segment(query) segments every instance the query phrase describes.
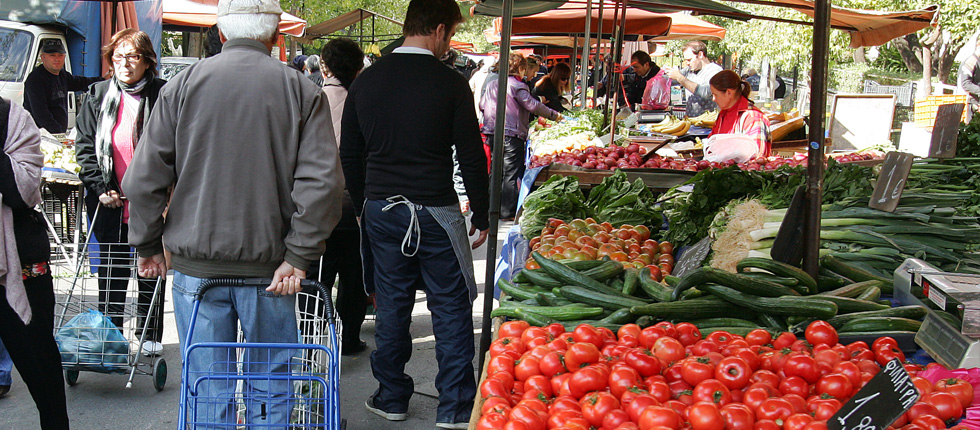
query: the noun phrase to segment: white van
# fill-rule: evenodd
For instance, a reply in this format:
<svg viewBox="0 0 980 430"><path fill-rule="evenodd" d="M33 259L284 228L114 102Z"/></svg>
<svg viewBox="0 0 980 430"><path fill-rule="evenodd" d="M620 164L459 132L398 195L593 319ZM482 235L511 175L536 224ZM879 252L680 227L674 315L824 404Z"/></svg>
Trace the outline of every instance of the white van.
<svg viewBox="0 0 980 430"><path fill-rule="evenodd" d="M0 96L23 105L24 84L27 77L39 63L40 48L44 40L51 39L59 39L64 46L68 46L63 30L53 26L41 26L10 21L0 20ZM68 98L68 128L73 128L75 124L76 100L73 96ZM65 70L71 72L70 58L66 52L65 65Z"/></svg>

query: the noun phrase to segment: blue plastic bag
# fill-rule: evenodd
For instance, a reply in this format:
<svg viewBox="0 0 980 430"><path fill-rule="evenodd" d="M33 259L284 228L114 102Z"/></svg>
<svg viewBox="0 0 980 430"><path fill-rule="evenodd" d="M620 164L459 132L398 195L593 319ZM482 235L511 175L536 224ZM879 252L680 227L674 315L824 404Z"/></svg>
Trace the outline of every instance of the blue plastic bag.
<svg viewBox="0 0 980 430"><path fill-rule="evenodd" d="M66 367L81 366L89 370L101 372L125 371L129 361L129 343L110 319L98 311L90 309L86 312L81 313L72 318L69 322L59 329L55 338L61 351L62 361Z"/></svg>

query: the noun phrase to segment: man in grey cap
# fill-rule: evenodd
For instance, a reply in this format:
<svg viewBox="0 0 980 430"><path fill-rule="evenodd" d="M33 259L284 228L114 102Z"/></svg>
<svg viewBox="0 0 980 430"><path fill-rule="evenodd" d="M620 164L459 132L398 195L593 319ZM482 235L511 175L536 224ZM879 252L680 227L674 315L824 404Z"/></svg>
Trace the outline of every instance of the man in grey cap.
<svg viewBox="0 0 980 430"><path fill-rule="evenodd" d="M37 126L46 130L51 133L65 133L68 123L68 113L67 102L68 92L86 90L90 84L101 81L101 77L77 77L64 70L66 49L60 39L44 39L41 44L40 65L29 74L25 82L24 107L32 116Z"/></svg>
<svg viewBox="0 0 980 430"><path fill-rule="evenodd" d="M181 347L204 342L235 342L239 325L248 343L296 343L295 296L307 267L325 251L325 241L341 217L344 186L327 98L322 91L301 73L286 67L269 55L276 40L281 11L278 0L218 0L217 23L223 46L221 54L199 61L170 81L161 91L121 187L130 202L129 237L138 254L139 275L153 277L166 275L163 242L172 254L174 308ZM290 421L290 382L272 377L245 381L246 413L241 424L281 428ZM189 404L187 421L201 423L235 423L235 381L211 380L197 387L197 404ZM189 351L184 363L193 379L221 370L236 373L234 349L198 348ZM294 349L249 349L243 366L249 374L288 376ZM195 295L207 278L272 278L270 285L211 288L203 295L192 336L189 332ZM168 188L173 186L173 194L168 207Z"/></svg>

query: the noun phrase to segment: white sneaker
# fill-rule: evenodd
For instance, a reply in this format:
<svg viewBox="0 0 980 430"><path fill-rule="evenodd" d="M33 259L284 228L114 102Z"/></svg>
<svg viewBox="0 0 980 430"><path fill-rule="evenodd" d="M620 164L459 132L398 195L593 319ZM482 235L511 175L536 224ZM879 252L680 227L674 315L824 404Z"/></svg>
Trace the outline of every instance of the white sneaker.
<svg viewBox="0 0 980 430"><path fill-rule="evenodd" d="M160 342L150 341L145 341L142 346L142 354L147 357L161 355L163 350L163 346Z"/></svg>

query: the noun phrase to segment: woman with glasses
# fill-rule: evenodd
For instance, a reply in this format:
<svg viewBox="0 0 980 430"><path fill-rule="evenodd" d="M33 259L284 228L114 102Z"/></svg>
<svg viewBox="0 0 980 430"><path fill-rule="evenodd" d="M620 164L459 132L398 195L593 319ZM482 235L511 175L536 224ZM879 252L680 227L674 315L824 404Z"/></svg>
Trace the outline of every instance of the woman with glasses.
<svg viewBox="0 0 980 430"><path fill-rule="evenodd" d="M110 79L91 86L85 100L80 107L77 123L76 156L81 169L79 175L86 188L86 203L94 234L100 245L98 272L100 310L121 328L128 284L132 273L130 267L133 257L128 242L129 210L120 186L124 174L133 157L141 133L165 81L157 77L157 59L151 40L146 33L132 29L125 29L115 34L102 50L103 58L110 66ZM163 306L162 288L153 315L149 315L150 320L143 349L144 355L157 355L162 352ZM155 286L155 280L139 279L137 337L141 336Z"/></svg>
<svg viewBox="0 0 980 430"><path fill-rule="evenodd" d="M532 94L537 97L548 107L558 112L565 112L567 109L562 105L563 95L570 91L571 68L565 63L558 63L551 69L550 73L544 76L538 81L533 90Z"/></svg>

